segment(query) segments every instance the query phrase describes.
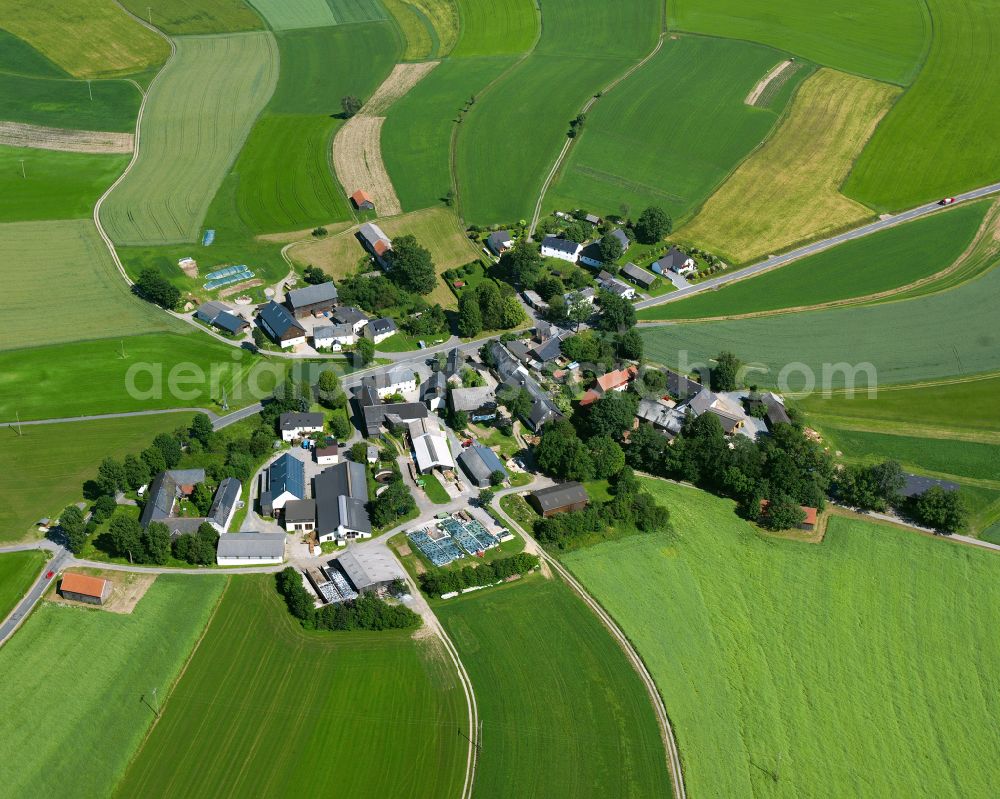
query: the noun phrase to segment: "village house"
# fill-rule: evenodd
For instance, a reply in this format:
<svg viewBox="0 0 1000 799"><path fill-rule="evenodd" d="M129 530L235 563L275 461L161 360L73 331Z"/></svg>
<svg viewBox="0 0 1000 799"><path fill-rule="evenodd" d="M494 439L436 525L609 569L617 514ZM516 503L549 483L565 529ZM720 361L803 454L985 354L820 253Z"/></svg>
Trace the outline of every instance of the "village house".
<svg viewBox="0 0 1000 799"><path fill-rule="evenodd" d="M306 343L306 331L285 307L272 300L259 310L257 320L266 334L276 343L284 349Z"/></svg>
<svg viewBox="0 0 1000 799"><path fill-rule="evenodd" d="M635 289L614 277L608 272L603 270L598 274L597 281L601 289L627 300L632 300L635 296Z"/></svg>
<svg viewBox="0 0 1000 799"><path fill-rule="evenodd" d="M549 235L544 237L541 246L541 255L544 257L551 257L566 261L570 263L576 263L578 257L582 249L582 245L576 242Z"/></svg>
<svg viewBox="0 0 1000 799"><path fill-rule="evenodd" d="M368 438L377 437L383 424L399 424L415 419L426 418L429 412L427 406L421 402L383 403L373 383L364 382L355 390L354 397L357 408L357 415L362 433Z"/></svg>
<svg viewBox="0 0 1000 799"><path fill-rule="evenodd" d="M498 410L494 389L486 386L467 388L452 388L448 400L452 411L456 413L463 412L467 414L469 421L476 423L490 421L496 418Z"/></svg>
<svg viewBox="0 0 1000 799"><path fill-rule="evenodd" d="M312 315L317 316L330 311L335 307L338 296L338 292L333 283L328 281L324 283L312 285L286 292L285 304L296 318L302 318Z"/></svg>
<svg viewBox="0 0 1000 799"><path fill-rule="evenodd" d="M513 240L510 231L506 230L492 232L486 239L487 246L492 253L498 257L508 250L513 246Z"/></svg>
<svg viewBox="0 0 1000 799"><path fill-rule="evenodd" d="M597 268L603 266L604 262L600 255L600 241L596 240L582 249L579 255L579 261L588 266ZM623 252L627 250L632 243L622 229L616 228L609 233L621 243Z"/></svg>
<svg viewBox="0 0 1000 799"><path fill-rule="evenodd" d="M726 396L707 390L702 390L687 405L695 416L699 416L705 413L711 413L719 419L726 434L730 435L740 430L747 423L747 415L740 404Z"/></svg>
<svg viewBox="0 0 1000 799"><path fill-rule="evenodd" d="M329 349L333 351L339 351L345 346L353 346L358 338L350 324L337 324L335 325L324 325L315 327L313 331L313 341L315 349Z"/></svg>
<svg viewBox="0 0 1000 799"><path fill-rule="evenodd" d="M337 325L350 325L353 331L356 335L360 335L370 318L365 313L354 307L350 306L340 306L333 311L330 318L332 322Z"/></svg>
<svg viewBox="0 0 1000 799"><path fill-rule="evenodd" d="M364 328L364 333L365 337L371 339L376 345L398 332L398 327L392 318L385 317L369 321Z"/></svg>
<svg viewBox="0 0 1000 799"><path fill-rule="evenodd" d="M340 450L336 441L322 446L318 446L314 448L313 452L316 463L320 465L334 465L340 461Z"/></svg>
<svg viewBox="0 0 1000 799"><path fill-rule="evenodd" d="M658 278L655 275L637 266L636 264L629 262L622 267L621 274L643 288L648 290Z"/></svg>
<svg viewBox="0 0 1000 799"><path fill-rule="evenodd" d="M289 443L310 433L319 433L323 431L325 423L325 417L323 413L315 412L284 412L279 417L279 427L283 441Z"/></svg>
<svg viewBox="0 0 1000 799"><path fill-rule="evenodd" d="M696 261L675 246L673 246L663 258L659 259L656 263L661 272L671 271L682 276L686 276L696 271Z"/></svg>
<svg viewBox="0 0 1000 799"><path fill-rule="evenodd" d="M625 391L638 376L638 367L631 365L625 368L608 372L596 378L594 386L586 392L579 403L584 406L591 404L602 397L610 391L619 392Z"/></svg>
<svg viewBox="0 0 1000 799"><path fill-rule="evenodd" d="M316 521L316 506L315 499L289 500L285 505L283 515L283 523L287 532L310 532L315 529Z"/></svg>
<svg viewBox="0 0 1000 799"><path fill-rule="evenodd" d="M321 543L329 541L343 541L371 536L372 529L366 506L369 498L365 465L345 460L323 471L313 479L313 491L316 504L316 538Z"/></svg>

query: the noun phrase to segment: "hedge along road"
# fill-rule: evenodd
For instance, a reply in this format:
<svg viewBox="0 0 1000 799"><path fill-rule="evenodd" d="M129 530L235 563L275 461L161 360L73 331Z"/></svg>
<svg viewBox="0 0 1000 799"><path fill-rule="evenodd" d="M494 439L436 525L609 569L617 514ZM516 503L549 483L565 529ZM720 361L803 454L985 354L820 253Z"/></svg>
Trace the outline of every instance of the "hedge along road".
<svg viewBox="0 0 1000 799"><path fill-rule="evenodd" d="M663 296L641 301L634 305L637 310L675 301L710 290L734 281L745 279L830 248L842 243L867 236L878 231L944 210L954 205L943 206L936 202L926 204L807 245L718 277L680 289ZM954 196L956 203L979 199L1000 192L1000 182ZM665 324L660 322L648 324Z"/></svg>

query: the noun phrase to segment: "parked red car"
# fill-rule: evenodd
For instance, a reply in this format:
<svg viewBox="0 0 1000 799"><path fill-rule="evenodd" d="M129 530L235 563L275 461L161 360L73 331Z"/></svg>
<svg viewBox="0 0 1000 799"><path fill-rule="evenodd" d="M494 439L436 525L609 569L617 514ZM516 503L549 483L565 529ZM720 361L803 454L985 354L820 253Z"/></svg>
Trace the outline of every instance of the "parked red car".
<svg viewBox="0 0 1000 799"><path fill-rule="evenodd" d="M46 579L51 579L54 575L54 571L50 570L46 573Z"/></svg>

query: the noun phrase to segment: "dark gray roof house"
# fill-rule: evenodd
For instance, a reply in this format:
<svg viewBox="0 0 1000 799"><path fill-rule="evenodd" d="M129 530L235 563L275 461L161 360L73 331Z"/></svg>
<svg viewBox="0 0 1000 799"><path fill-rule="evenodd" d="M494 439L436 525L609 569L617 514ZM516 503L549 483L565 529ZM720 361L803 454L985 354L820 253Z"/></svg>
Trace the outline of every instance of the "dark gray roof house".
<svg viewBox="0 0 1000 799"><path fill-rule="evenodd" d="M574 256L578 254L581 245L576 242L554 236L549 235L544 237L541 246L545 249L555 250L566 254Z"/></svg>
<svg viewBox="0 0 1000 799"><path fill-rule="evenodd" d="M257 561L279 561L283 559L286 533L230 533L220 536L217 551L217 562L221 565L233 565L240 561L252 562Z"/></svg>
<svg viewBox="0 0 1000 799"><path fill-rule="evenodd" d="M561 356L561 345L562 339L559 337L550 337L530 350L531 354L535 359L543 364L556 359Z"/></svg>
<svg viewBox="0 0 1000 799"><path fill-rule="evenodd" d="M365 327L365 335L371 338L394 333L398 330L397 326L393 319L387 317L383 317L369 321Z"/></svg>
<svg viewBox="0 0 1000 799"><path fill-rule="evenodd" d="M657 279L655 275L643 269L630 261L622 267L621 272L623 275L644 288L648 289L653 283Z"/></svg>
<svg viewBox="0 0 1000 799"><path fill-rule="evenodd" d="M502 230L491 233L487 238L487 246L495 255L500 256L512 246L512 237L509 230Z"/></svg>
<svg viewBox="0 0 1000 799"><path fill-rule="evenodd" d="M448 380L446 374L442 371L434 371L427 380L422 383L420 389L420 399L429 406L432 411L444 405L447 399L448 391Z"/></svg>
<svg viewBox="0 0 1000 799"><path fill-rule="evenodd" d="M395 423L399 421L408 421L418 419L427 418L429 412L427 406L423 402L383 403L379 397L375 386L371 383L364 383L355 389L354 396L358 411L357 416L360 422L361 429L365 436L370 438L378 435L381 427L385 422Z"/></svg>
<svg viewBox="0 0 1000 799"><path fill-rule="evenodd" d="M316 513L316 503L314 499L309 498L307 499L291 500L286 503L283 510L283 519L286 526L315 523Z"/></svg>
<svg viewBox="0 0 1000 799"><path fill-rule="evenodd" d="M671 369L666 369L665 371L667 378L667 392L674 398L681 401L691 399L703 389L702 385Z"/></svg>
<svg viewBox="0 0 1000 799"><path fill-rule="evenodd" d="M663 271L671 271L678 272L685 268L685 265L689 265L692 259L686 254L675 246L672 246L665 256L664 256L656 262Z"/></svg>
<svg viewBox="0 0 1000 799"><path fill-rule="evenodd" d="M249 327L249 322L242 317L232 313L230 308L221 302L211 301L202 304L194 314L200 320L234 335L239 334Z"/></svg>
<svg viewBox="0 0 1000 799"><path fill-rule="evenodd" d="M226 477L221 481L213 499L208 515L208 520L221 533L226 531L232 519L242 492L242 483L234 477Z"/></svg>
<svg viewBox="0 0 1000 799"><path fill-rule="evenodd" d="M452 388L449 398L449 404L454 412L473 412L478 410L488 403L492 403L495 412L495 389L486 386L466 388Z"/></svg>
<svg viewBox="0 0 1000 799"><path fill-rule="evenodd" d="M631 242L626 233L620 228L616 228L609 233L622 244L623 251L629 249Z"/></svg>
<svg viewBox="0 0 1000 799"><path fill-rule="evenodd" d="M287 306L296 317L303 317L313 313L332 310L336 303L339 294L333 283L327 282L287 291L285 302Z"/></svg>
<svg viewBox="0 0 1000 799"><path fill-rule="evenodd" d="M345 460L326 469L314 478L313 482L316 505L316 532L320 541L336 538L351 538L359 536L370 536L372 530L366 507L368 496L366 465Z"/></svg>
<svg viewBox="0 0 1000 799"><path fill-rule="evenodd" d="M283 344L287 341L305 337L306 331L296 320L286 307L272 300L259 310L258 319L264 330L276 343Z"/></svg>
<svg viewBox="0 0 1000 799"><path fill-rule="evenodd" d="M544 517L550 516L556 513L578 510L589 504L589 497L583 485L578 482L568 482L535 491L527 496L527 501Z"/></svg>
<svg viewBox="0 0 1000 799"><path fill-rule="evenodd" d="M332 321L338 324L349 324L353 327L362 321L367 322L369 317L363 311L351 306L340 306L334 310L331 316Z"/></svg>
<svg viewBox="0 0 1000 799"><path fill-rule="evenodd" d="M279 415L279 428L282 432L289 431L297 431L309 429L322 430L325 424L325 417L323 413L319 412L285 412Z"/></svg>
<svg viewBox="0 0 1000 799"><path fill-rule="evenodd" d="M507 471L494 451L478 443L463 450L457 460L468 476L471 482L481 489L489 486L491 475L496 471L500 471L507 475Z"/></svg>

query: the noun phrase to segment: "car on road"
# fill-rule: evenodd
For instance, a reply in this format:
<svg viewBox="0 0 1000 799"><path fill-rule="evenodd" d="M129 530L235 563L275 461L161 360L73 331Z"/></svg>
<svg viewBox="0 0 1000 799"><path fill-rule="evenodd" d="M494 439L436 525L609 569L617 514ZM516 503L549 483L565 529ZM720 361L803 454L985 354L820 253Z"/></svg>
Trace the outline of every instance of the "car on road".
<svg viewBox="0 0 1000 799"><path fill-rule="evenodd" d="M54 571L50 570L46 573L45 577L47 580L51 579L54 575Z"/></svg>
<svg viewBox="0 0 1000 799"><path fill-rule="evenodd" d="M944 206L950 205L955 203L956 199L953 197L948 197L941 199L938 203L939 205Z"/></svg>

